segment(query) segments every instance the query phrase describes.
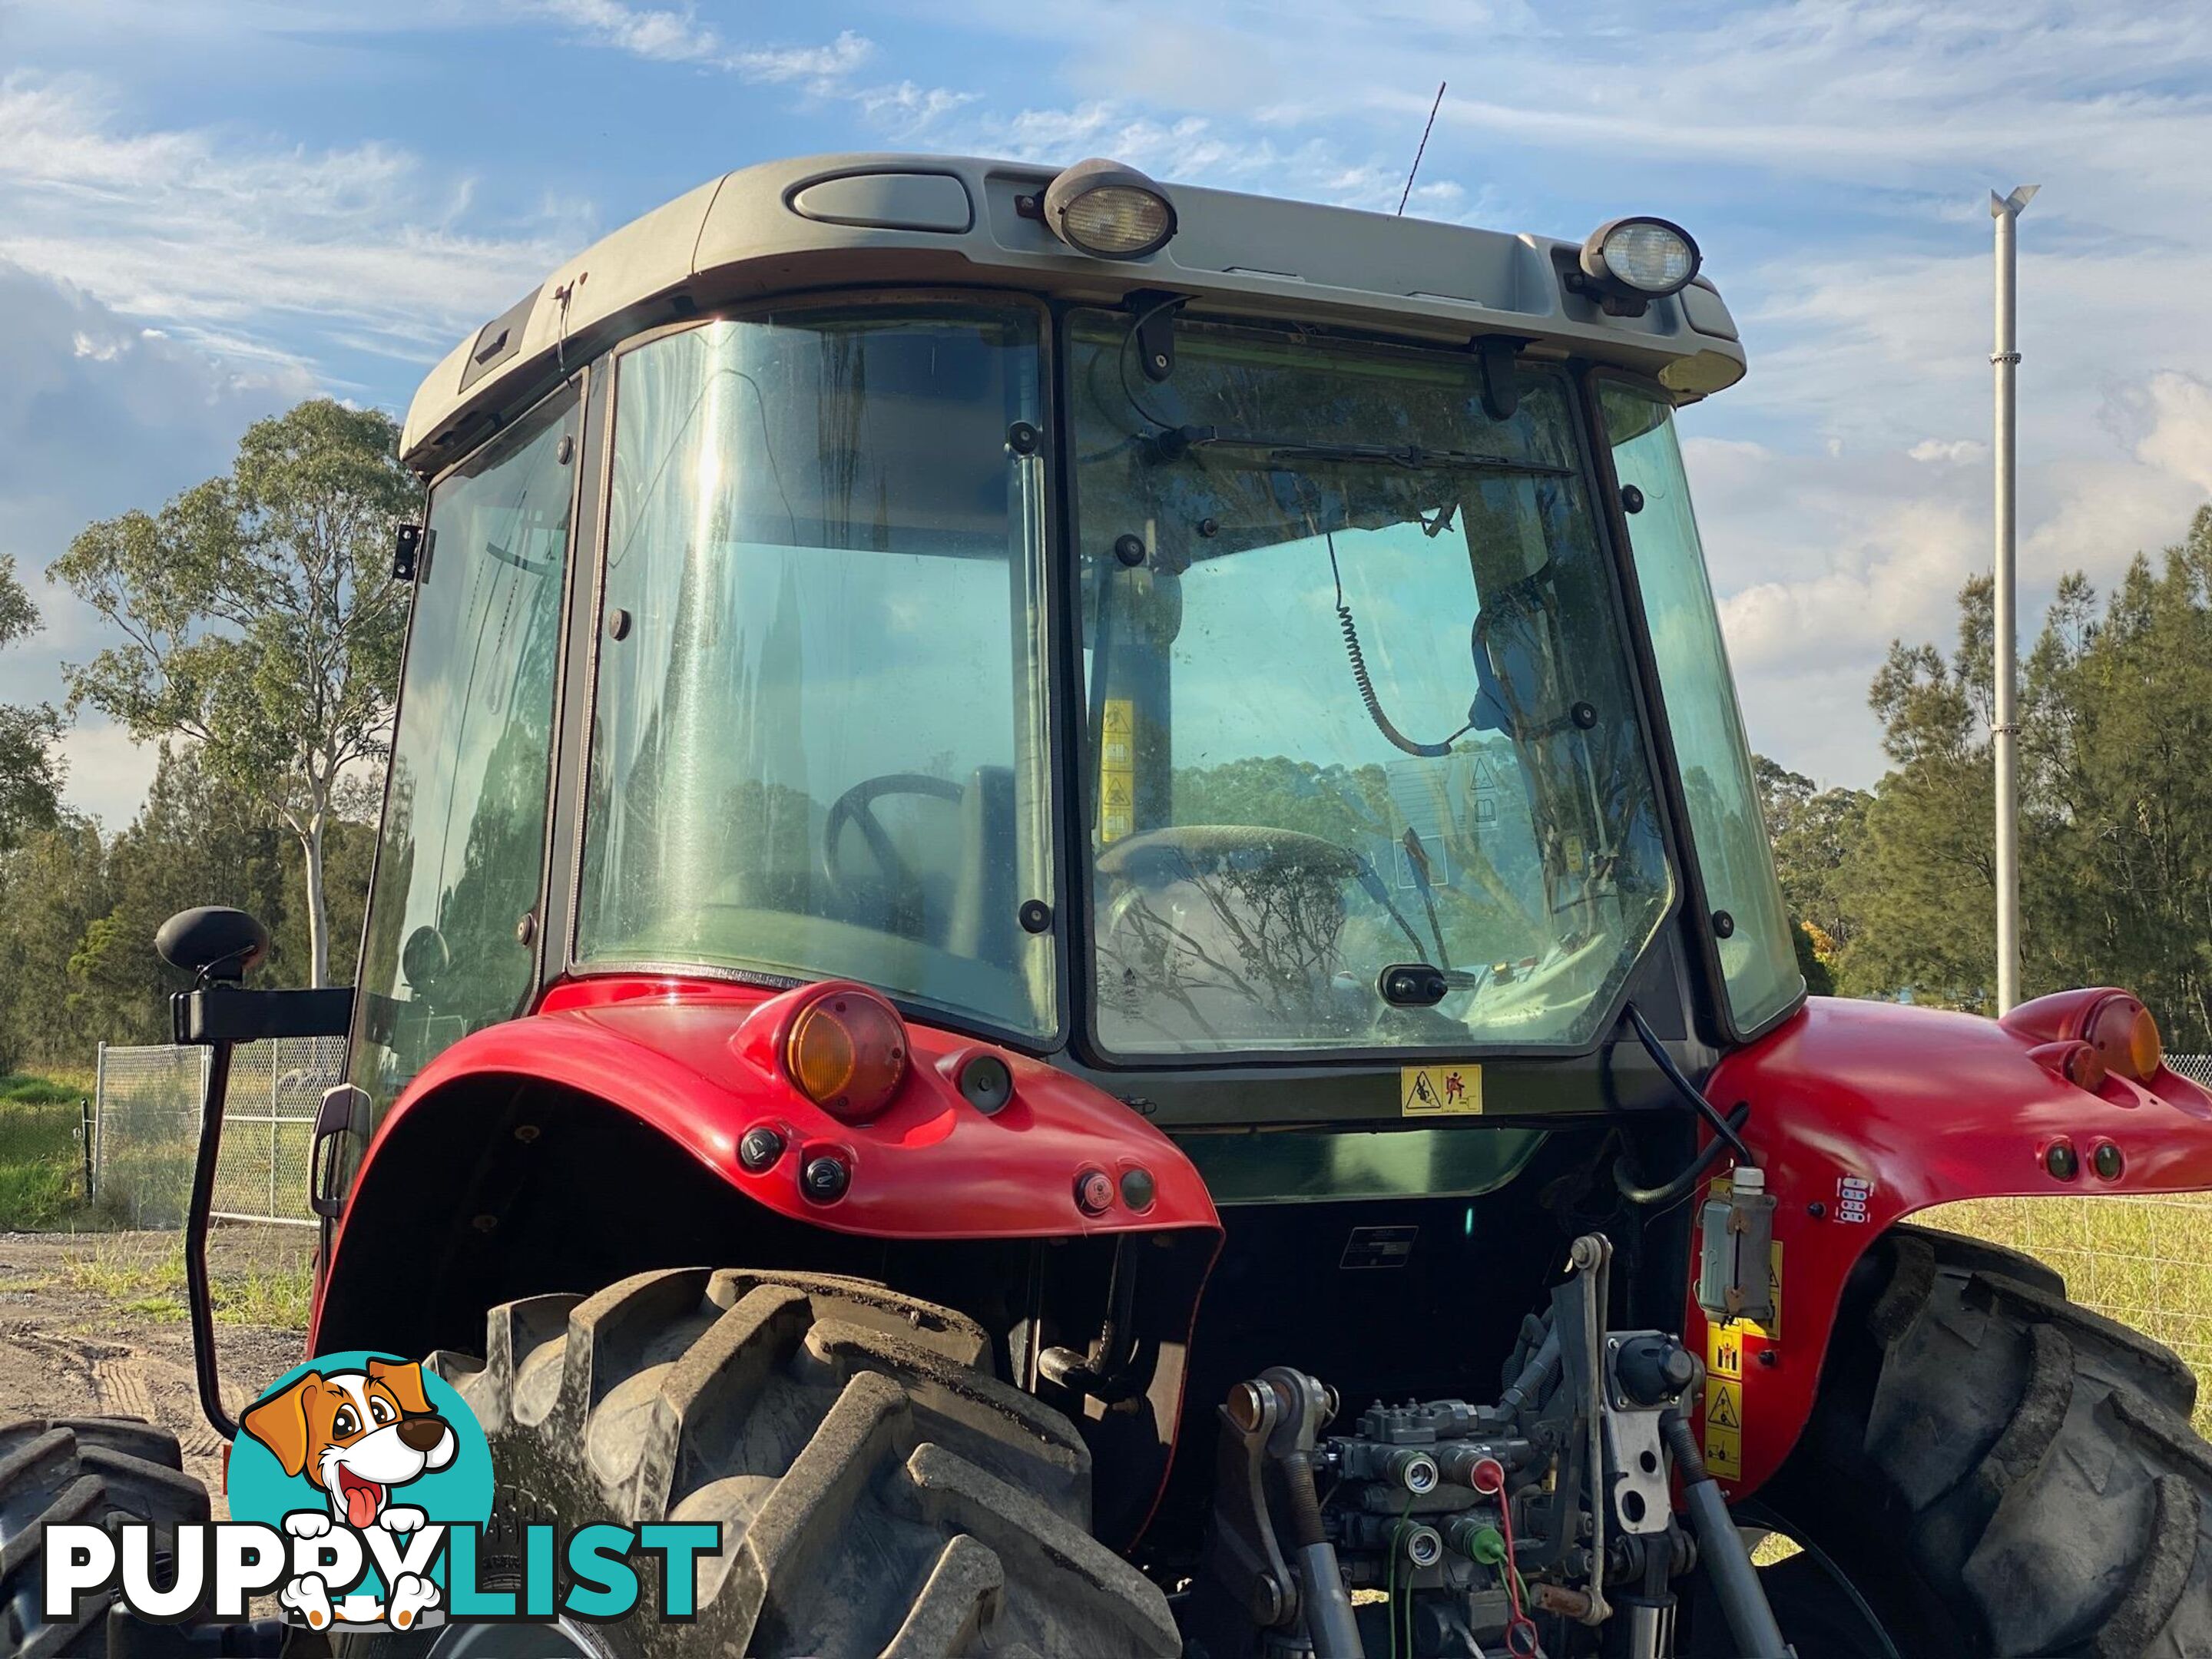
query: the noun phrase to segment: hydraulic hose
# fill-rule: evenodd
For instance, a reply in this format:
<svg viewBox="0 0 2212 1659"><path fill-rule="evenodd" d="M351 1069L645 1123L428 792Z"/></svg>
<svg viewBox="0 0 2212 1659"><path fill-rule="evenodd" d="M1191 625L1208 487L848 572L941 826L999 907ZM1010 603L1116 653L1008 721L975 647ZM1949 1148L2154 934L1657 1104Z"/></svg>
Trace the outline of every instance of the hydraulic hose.
<svg viewBox="0 0 2212 1659"><path fill-rule="evenodd" d="M1547 1330L1542 1340L1512 1385L1504 1391L1500 1407L1508 1415L1518 1413L1526 1403L1540 1402L1561 1364L1561 1349L1556 1325Z"/></svg>
<svg viewBox="0 0 2212 1659"><path fill-rule="evenodd" d="M1316 1659L1365 1659L1352 1608L1333 1547L1326 1536L1310 1455L1298 1451L1284 1458L1281 1464L1297 1568L1301 1582L1307 1632Z"/></svg>
<svg viewBox="0 0 2212 1659"><path fill-rule="evenodd" d="M1758 1161L1731 1125L1680 1068L1633 1002L1627 1004L1625 1012L1644 1048L1682 1099L1705 1119L1717 1137L1728 1145L1741 1164L1755 1167Z"/></svg>
<svg viewBox="0 0 2212 1659"><path fill-rule="evenodd" d="M1793 1651L1784 1641L1742 1539L1723 1498L1706 1467L1685 1415L1677 1408L1662 1417L1662 1436L1683 1484L1683 1500L1699 1546L1699 1558L1709 1576L1734 1638L1735 1651L1747 1659L1792 1659Z"/></svg>
<svg viewBox="0 0 2212 1659"><path fill-rule="evenodd" d="M1664 1208L1687 1196L1729 1146L1729 1142L1717 1138L1711 1140L1682 1171L1662 1185L1649 1187L1638 1186L1623 1160L1616 1159L1613 1168L1616 1187L1624 1199L1636 1206ZM1751 1115L1748 1103L1740 1103L1729 1112L1725 1121L1739 1131Z"/></svg>

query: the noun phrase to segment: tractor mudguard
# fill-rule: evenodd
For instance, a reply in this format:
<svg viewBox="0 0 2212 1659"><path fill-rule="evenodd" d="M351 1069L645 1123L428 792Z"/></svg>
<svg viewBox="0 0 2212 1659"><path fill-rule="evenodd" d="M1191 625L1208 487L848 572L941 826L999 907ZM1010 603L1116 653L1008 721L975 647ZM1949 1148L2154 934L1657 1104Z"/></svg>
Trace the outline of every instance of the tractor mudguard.
<svg viewBox="0 0 2212 1659"><path fill-rule="evenodd" d="M811 985L787 992L671 977L605 976L556 984L533 1014L482 1030L450 1046L423 1068L378 1123L334 1239L322 1291L342 1280L356 1233L383 1231L396 1206L381 1189L412 1181L406 1127L465 1090L539 1085L589 1099L655 1132L742 1195L787 1219L831 1231L900 1242L1077 1237L1201 1229L1210 1262L1221 1225L1202 1178L1174 1142L1118 1100L1053 1067L978 1040L910 1023L907 1075L889 1108L867 1122L844 1122L807 1099L785 1076L777 1059L796 1013L814 998L860 987ZM1005 1060L1013 1078L1011 1098L990 1113L964 1097L957 1082L963 1063L987 1053ZM843 1164L842 1189L817 1198L802 1188L801 1170L825 1155ZM740 1142L761 1126L781 1137L781 1152L754 1170L739 1158ZM326 1311L319 1295L312 1340L319 1340Z"/></svg>
<svg viewBox="0 0 2212 1659"><path fill-rule="evenodd" d="M1717 1474L1746 1494L1772 1476L1793 1448L1810 1414L1848 1278L1869 1246L1892 1224L1919 1210L1954 1200L1995 1197L2125 1195L2212 1189L2212 1093L2166 1068L2146 1087L2110 1074L2094 1092L2065 1079L2064 1051L2088 1009L2124 993L2088 990L2040 1000L1997 1020L1887 1003L1816 998L1772 1034L1724 1059L1707 1085L1707 1096L1724 1111L1747 1102L1752 1112L1744 1132L1774 1194L1780 1300L1773 1334L1740 1326L1733 1340L1715 1344L1693 1294L1687 1301L1684 1336L1720 1379L1705 1395L1742 1419L1736 1439L1700 1423Z"/></svg>

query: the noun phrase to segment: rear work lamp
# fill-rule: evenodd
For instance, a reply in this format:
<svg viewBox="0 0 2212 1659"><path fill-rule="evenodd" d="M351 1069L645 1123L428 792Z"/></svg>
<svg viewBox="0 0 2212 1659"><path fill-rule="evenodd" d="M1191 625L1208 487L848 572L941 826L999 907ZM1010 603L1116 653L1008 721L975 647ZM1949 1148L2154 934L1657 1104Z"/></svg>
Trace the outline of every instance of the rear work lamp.
<svg viewBox="0 0 2212 1659"><path fill-rule="evenodd" d="M1059 173L1039 198L1027 198L1049 229L1073 249L1096 257L1120 260L1140 258L1158 251L1175 235L1178 225L1175 210L1162 188L1137 169L1109 160L1095 158L1078 162Z"/></svg>
<svg viewBox="0 0 2212 1659"><path fill-rule="evenodd" d="M1610 315L1641 315L1651 299L1674 295L1697 276L1702 258L1695 241L1680 227L1656 216L1638 216L1616 219L1601 225L1587 238L1579 252L1576 269L1566 274L1569 290L1597 298Z"/></svg>

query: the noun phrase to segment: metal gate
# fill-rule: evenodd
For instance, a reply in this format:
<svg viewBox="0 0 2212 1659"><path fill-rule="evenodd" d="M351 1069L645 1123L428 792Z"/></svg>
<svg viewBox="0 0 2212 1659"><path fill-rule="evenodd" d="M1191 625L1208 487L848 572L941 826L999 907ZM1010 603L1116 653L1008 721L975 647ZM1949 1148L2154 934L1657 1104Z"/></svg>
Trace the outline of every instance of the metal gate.
<svg viewBox="0 0 2212 1659"><path fill-rule="evenodd" d="M160 1229L181 1226L188 1201L210 1056L204 1047L102 1047L99 1054L93 1160L93 1200L100 1212L135 1228ZM345 1044L340 1036L282 1039L240 1045L233 1051L213 1207L216 1218L312 1226L315 1220L307 1205L313 1120L321 1095L341 1078Z"/></svg>

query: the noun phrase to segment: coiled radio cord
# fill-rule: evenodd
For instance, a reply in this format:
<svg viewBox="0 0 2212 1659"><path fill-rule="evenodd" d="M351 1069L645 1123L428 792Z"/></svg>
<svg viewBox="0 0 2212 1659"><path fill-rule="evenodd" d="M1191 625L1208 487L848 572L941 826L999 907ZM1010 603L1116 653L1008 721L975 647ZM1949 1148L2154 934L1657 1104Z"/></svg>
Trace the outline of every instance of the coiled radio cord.
<svg viewBox="0 0 2212 1659"><path fill-rule="evenodd" d="M1332 532L1324 533L1334 583L1336 614L1357 689L1366 709L1378 731L1395 746L1407 754L1422 757L1448 757L1456 738L1474 728L1472 720L1440 743L1425 744L1408 738L1397 728L1382 708L1366 665L1353 614L1345 598Z"/></svg>

